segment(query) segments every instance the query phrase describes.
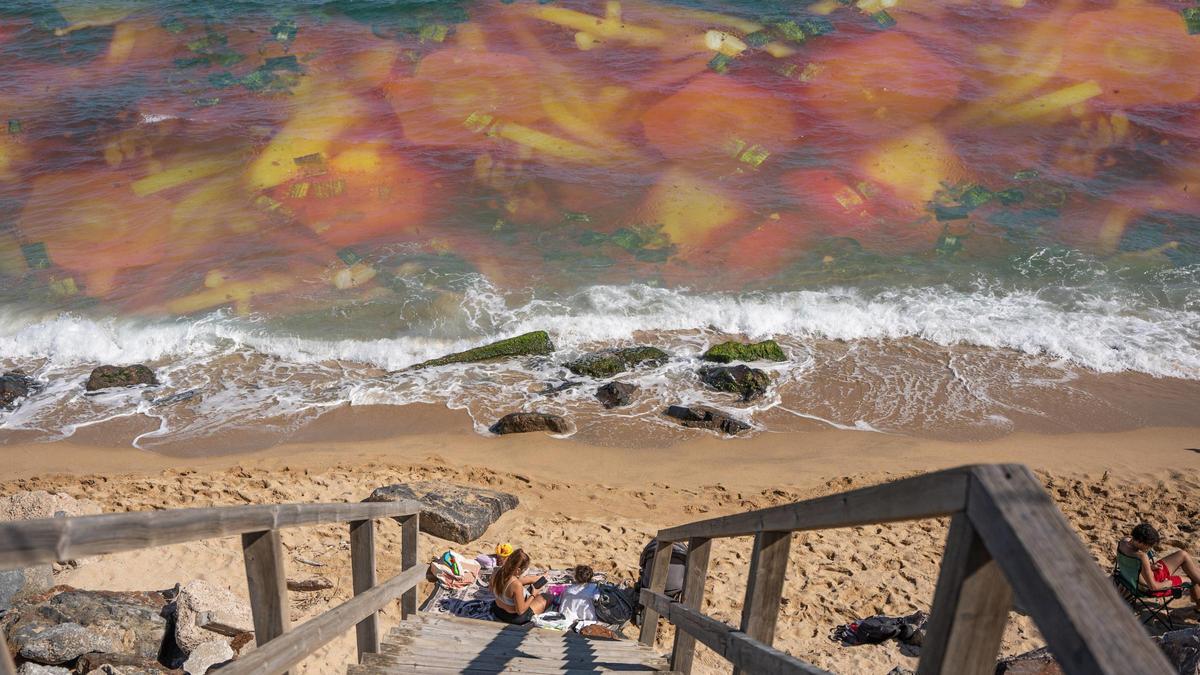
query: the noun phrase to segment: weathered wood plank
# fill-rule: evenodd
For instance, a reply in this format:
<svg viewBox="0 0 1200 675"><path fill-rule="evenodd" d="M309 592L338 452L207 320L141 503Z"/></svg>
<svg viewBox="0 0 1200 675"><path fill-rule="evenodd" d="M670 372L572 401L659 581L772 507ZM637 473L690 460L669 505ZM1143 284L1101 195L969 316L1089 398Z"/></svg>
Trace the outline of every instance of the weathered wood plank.
<svg viewBox="0 0 1200 675"><path fill-rule="evenodd" d="M453 649L453 645L439 642L430 642L405 650L396 650L366 655L364 663L375 664L391 661L397 663L435 663L469 665L473 667L501 666L518 663L541 666L553 672L566 668L633 671L650 671L655 670L652 666L633 661L623 661L605 658L563 658L525 654L519 651L501 651L487 650L465 653Z"/></svg>
<svg viewBox="0 0 1200 675"><path fill-rule="evenodd" d="M418 553L419 521L419 509L400 519L401 527L401 558L402 572L413 568L417 565ZM406 618L416 613L417 603L417 592L415 587L403 595L401 599L401 617Z"/></svg>
<svg viewBox="0 0 1200 675"><path fill-rule="evenodd" d="M735 667L756 675L832 675L827 672L781 651L757 641L738 630L702 613L672 601L664 595L643 588L641 595L642 604L653 607L679 629L687 631L701 643L732 663Z"/></svg>
<svg viewBox="0 0 1200 675"><path fill-rule="evenodd" d="M11 655L8 650L8 647L4 640L0 640L0 675L16 675L16 668Z"/></svg>
<svg viewBox="0 0 1200 675"><path fill-rule="evenodd" d="M377 571L375 555L375 541L374 520L351 521L349 526L353 593L355 597L377 585ZM356 625L357 652L360 661L365 653L377 652L379 648L379 618L377 613L373 613Z"/></svg>
<svg viewBox="0 0 1200 675"><path fill-rule="evenodd" d="M398 502L263 505L153 511L20 521L0 522L0 570L205 539L240 535L246 533L296 527L395 517L418 513L421 505L413 501Z"/></svg>
<svg viewBox="0 0 1200 675"><path fill-rule="evenodd" d="M390 635L387 639L381 642L381 652L389 648L400 649L432 641L461 645L465 648L479 646L489 646L499 649L518 648L529 653L556 655L602 655L609 658L648 659L658 660L662 658L654 654L621 647L613 647L596 642L583 642L573 641L556 643L521 640L516 636L505 634L498 634L493 637L456 635L449 631L430 631L428 632Z"/></svg>
<svg viewBox="0 0 1200 675"><path fill-rule="evenodd" d="M286 578L280 534L278 530L269 530L264 532L249 533L242 535L243 553L256 641L260 647L286 632L289 624Z"/></svg>
<svg viewBox="0 0 1200 675"><path fill-rule="evenodd" d="M711 550L711 540L703 538L693 538L689 542L682 602L684 606L698 611L702 609ZM671 669L691 674L695 649L695 638L685 631L676 631L671 659Z"/></svg>
<svg viewBox="0 0 1200 675"><path fill-rule="evenodd" d="M845 527L944 516L965 509L970 466L913 477L880 485L791 504L706 520L661 530L658 535L676 542L700 536L710 538L748 536L764 531L797 531Z"/></svg>
<svg viewBox="0 0 1200 675"><path fill-rule="evenodd" d="M275 675L285 671L384 606L389 602L398 598L407 590L414 587L424 576L424 570L414 567L392 578L291 630L267 644L256 649L220 670L223 675Z"/></svg>
<svg viewBox="0 0 1200 675"><path fill-rule="evenodd" d="M1022 608L1032 616L1058 662L1068 675L1167 674L1174 672L1162 653L1150 640L1066 520L1029 469L1021 465L990 465L975 467L967 510L971 523L1006 576Z"/></svg>
<svg viewBox="0 0 1200 675"><path fill-rule="evenodd" d="M773 644L783 586L786 574L791 537L791 532L765 531L755 536L741 621L741 632L759 642L769 646ZM745 672L735 668L734 675Z"/></svg>
<svg viewBox="0 0 1200 675"><path fill-rule="evenodd" d="M952 518L934 598L927 635L922 644L918 675L989 675L995 671L998 652L1012 602L1012 589L964 512Z"/></svg>
<svg viewBox="0 0 1200 675"><path fill-rule="evenodd" d="M653 559L649 591L660 594L664 592L668 575L671 555L675 539L664 539L661 535L658 539L658 545ZM659 614L653 607L646 605L643 610L641 621L639 640L645 645L653 646L657 637Z"/></svg>

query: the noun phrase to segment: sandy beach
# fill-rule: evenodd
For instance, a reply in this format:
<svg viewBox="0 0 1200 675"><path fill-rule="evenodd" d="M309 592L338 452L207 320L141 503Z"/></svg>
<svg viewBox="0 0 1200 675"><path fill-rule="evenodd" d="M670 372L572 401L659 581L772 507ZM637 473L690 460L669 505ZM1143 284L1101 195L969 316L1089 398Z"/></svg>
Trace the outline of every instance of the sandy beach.
<svg viewBox="0 0 1200 675"><path fill-rule="evenodd" d="M1200 429L1153 428L1117 433L1053 435L1017 434L986 442L956 443L852 431L813 431L724 440L702 433L669 443L650 444L616 434L605 446L538 435L480 438L461 415L432 406L339 409L282 444L253 452L220 455L218 438L206 447L174 447L171 455L149 453L126 445L136 419L89 428L66 442L28 445L8 439L2 490L46 490L94 500L107 511L273 502L358 501L380 485L431 478L516 493L521 503L464 552L477 553L505 540L528 549L537 565L560 567L588 562L611 577L633 580L641 547L660 528L718 515L790 502L970 462L1022 462L1035 469L1094 556L1107 568L1115 541L1143 517L1156 521L1167 539L1189 544L1200 512L1200 452ZM827 638L833 626L876 613L899 614L929 608L947 523L930 521L795 535L776 646L833 672L884 674L894 666L913 667L916 661L894 645L845 648ZM58 581L84 588L123 590L159 589L200 577L246 595L240 549L233 539L199 542L105 557L63 575ZM325 577L334 588L318 593L293 593L293 619L300 622L350 595L348 540L338 527L286 531L290 578ZM748 566L749 540L727 540L715 544L705 611L736 625ZM352 657L353 637L347 634L295 672L338 673ZM1003 643L1003 654L1019 653L1043 644L1031 620L1014 613ZM381 577L399 570L398 526L382 527ZM426 561L450 545L422 534L419 556ZM698 665L701 672L723 672L723 662L702 650ZM658 648L670 650L670 630L662 630ZM384 620L399 620L394 606Z"/></svg>

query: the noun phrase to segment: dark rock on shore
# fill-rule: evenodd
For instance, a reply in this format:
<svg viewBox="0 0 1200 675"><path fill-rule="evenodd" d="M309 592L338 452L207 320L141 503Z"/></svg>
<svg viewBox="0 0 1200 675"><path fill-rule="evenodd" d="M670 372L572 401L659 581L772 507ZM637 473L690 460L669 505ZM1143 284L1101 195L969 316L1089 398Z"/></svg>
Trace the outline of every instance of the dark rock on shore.
<svg viewBox="0 0 1200 675"><path fill-rule="evenodd" d="M375 489L365 501L372 502L415 500L423 504L419 519L421 531L436 537L462 544L466 544L479 538L503 513L516 507L519 502L515 495L498 491L433 481L421 481L404 484L396 484Z"/></svg>
<svg viewBox="0 0 1200 675"><path fill-rule="evenodd" d="M569 370L577 375L600 379L607 378L637 367L653 367L665 364L670 358L669 354L658 348L646 346L610 349L587 354L563 365Z"/></svg>
<svg viewBox="0 0 1200 675"><path fill-rule="evenodd" d="M0 375L0 410L14 408L17 400L28 396L36 390L36 382L19 370L13 370Z"/></svg>
<svg viewBox="0 0 1200 675"><path fill-rule="evenodd" d="M85 385L85 389L90 392L109 388L124 387L139 385L157 385L158 382L154 373L149 367L141 364L127 366L116 366L106 365L95 368L91 373Z"/></svg>
<svg viewBox="0 0 1200 675"><path fill-rule="evenodd" d="M462 352L451 354L411 366L410 369L419 369L459 363L473 363L505 358L551 354L555 349L546 331L535 331L529 333L502 340Z"/></svg>
<svg viewBox="0 0 1200 675"><path fill-rule="evenodd" d="M152 660L157 658L169 636L164 609L168 601L162 593L135 592L85 591L65 586L59 586L15 606L4 618L4 631L10 644L24 659L50 665L63 664L89 652L122 654Z"/></svg>
<svg viewBox="0 0 1200 675"><path fill-rule="evenodd" d="M0 613L4 611L28 597L43 592L53 586L53 567L47 564L28 568L7 570L0 571Z"/></svg>
<svg viewBox="0 0 1200 675"><path fill-rule="evenodd" d="M1192 627L1164 633L1153 638L1171 664L1180 675L1200 675L1200 627ZM1065 672L1057 662L1048 648L1042 648L1003 659L997 664L996 675L1061 675Z"/></svg>
<svg viewBox="0 0 1200 675"><path fill-rule="evenodd" d="M751 401L762 397L766 393L771 381L770 376L765 371L742 365L736 366L713 366L701 368L698 372L701 381L710 388L720 391L739 394L743 401Z"/></svg>
<svg viewBox="0 0 1200 675"><path fill-rule="evenodd" d="M595 397L607 409L629 405L632 401L633 395L638 391L638 387L632 384L621 382L610 382L598 388L595 393Z"/></svg>
<svg viewBox="0 0 1200 675"><path fill-rule="evenodd" d="M102 653L90 653L80 656L76 664L76 672L89 674L95 672L114 672L123 675L154 675L183 673L182 670L168 668L155 660L124 654ZM102 670L105 666L109 666L107 670Z"/></svg>
<svg viewBox="0 0 1200 675"><path fill-rule="evenodd" d="M507 414L491 426L489 430L495 434L501 435L518 433L545 432L557 434L568 433L570 430L570 426L566 419L561 416L552 414L531 412L522 412Z"/></svg>
<svg viewBox="0 0 1200 675"><path fill-rule="evenodd" d="M688 428L695 428L719 431L728 435L735 435L750 429L749 425L737 419L722 411L704 406L670 406L664 413L675 420L681 425Z"/></svg>
<svg viewBox="0 0 1200 675"><path fill-rule="evenodd" d="M577 381L565 381L556 385L547 384L541 391L537 392L543 396L552 397L557 396L558 394L578 387L582 385L582 383Z"/></svg>
<svg viewBox="0 0 1200 675"><path fill-rule="evenodd" d="M747 344L734 341L729 341L713 346L702 356L703 360L721 363L730 363L736 361L748 362L755 361L786 361L787 357L780 346L773 340L762 341L762 342Z"/></svg>

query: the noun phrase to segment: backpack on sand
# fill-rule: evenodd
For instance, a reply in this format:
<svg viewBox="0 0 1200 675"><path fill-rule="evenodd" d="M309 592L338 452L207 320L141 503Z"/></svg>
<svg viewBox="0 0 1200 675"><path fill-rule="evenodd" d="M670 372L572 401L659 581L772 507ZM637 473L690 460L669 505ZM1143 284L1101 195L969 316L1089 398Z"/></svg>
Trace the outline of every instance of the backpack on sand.
<svg viewBox="0 0 1200 675"><path fill-rule="evenodd" d="M635 589L615 585L607 583L599 583L597 587L597 594L593 603L598 621L611 625L620 625L630 620L634 614L636 603L636 593Z"/></svg>

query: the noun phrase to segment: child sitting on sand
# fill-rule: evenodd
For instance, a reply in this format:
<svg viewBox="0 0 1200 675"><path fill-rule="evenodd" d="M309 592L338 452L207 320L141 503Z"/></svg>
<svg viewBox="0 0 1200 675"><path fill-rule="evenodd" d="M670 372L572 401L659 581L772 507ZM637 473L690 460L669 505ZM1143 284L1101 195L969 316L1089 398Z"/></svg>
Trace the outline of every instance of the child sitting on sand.
<svg viewBox="0 0 1200 675"><path fill-rule="evenodd" d="M1139 587L1147 591L1162 591L1182 587L1184 582L1180 572L1186 575L1193 585L1190 590L1193 603L1200 609L1200 567L1186 550L1177 550L1159 559L1155 559L1153 548L1160 543L1161 537L1157 530L1147 523L1141 523L1133 529L1130 537L1121 540L1117 552L1117 567L1121 576L1130 581L1137 580Z"/></svg>

